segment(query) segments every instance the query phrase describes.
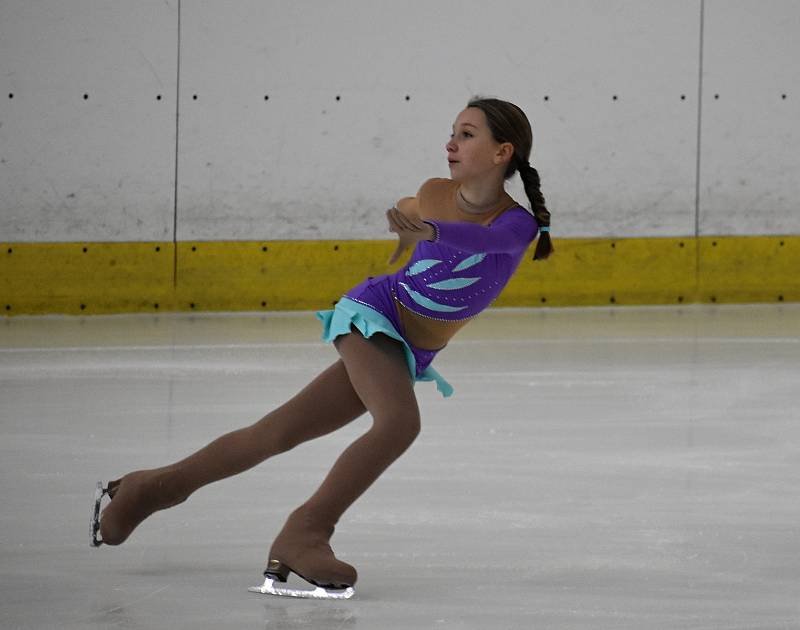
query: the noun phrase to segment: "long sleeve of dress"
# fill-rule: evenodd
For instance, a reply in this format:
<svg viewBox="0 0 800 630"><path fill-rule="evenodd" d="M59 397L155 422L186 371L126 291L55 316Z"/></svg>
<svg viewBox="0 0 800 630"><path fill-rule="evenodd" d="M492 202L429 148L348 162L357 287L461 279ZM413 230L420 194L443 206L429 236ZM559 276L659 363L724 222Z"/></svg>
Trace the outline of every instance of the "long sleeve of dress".
<svg viewBox="0 0 800 630"><path fill-rule="evenodd" d="M461 222L450 222L431 220L425 220L434 227L436 235L432 242L444 244L461 251L473 253L516 253L527 248L538 232L538 226L534 217L522 208L514 208L505 212L488 227L476 224Z"/></svg>

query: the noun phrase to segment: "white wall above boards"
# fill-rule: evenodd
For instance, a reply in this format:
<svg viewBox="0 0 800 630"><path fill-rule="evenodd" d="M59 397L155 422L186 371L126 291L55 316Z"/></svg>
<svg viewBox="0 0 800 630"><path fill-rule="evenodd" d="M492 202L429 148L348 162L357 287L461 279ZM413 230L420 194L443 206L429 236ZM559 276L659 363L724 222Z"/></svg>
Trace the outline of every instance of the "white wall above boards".
<svg viewBox="0 0 800 630"><path fill-rule="evenodd" d="M438 114L440 96L413 90L420 69L408 65L397 37L413 23L407 4L378 2L321 3L267 3L246 0L231 6L208 1L184 5L182 16L182 45L178 239L278 239L389 238L383 212L401 196L414 195L424 178L448 175L444 146L455 114L452 105Z"/></svg>
<svg viewBox="0 0 800 630"><path fill-rule="evenodd" d="M175 113L177 41L177 1L139 0L133 3L82 0L35 2L24 0L0 1L0 199L0 241L116 241L172 239L174 207Z"/></svg>
<svg viewBox="0 0 800 630"><path fill-rule="evenodd" d="M800 228L800 4L794 0L773 0L766 2L751 0L705 0L703 107L702 114L700 234L799 234Z"/></svg>
<svg viewBox="0 0 800 630"><path fill-rule="evenodd" d="M260 239L389 238L383 211L400 197L414 194L425 178L448 176L445 146L455 117L472 95L493 96L513 101L525 110L534 126L534 164L541 172L544 194L553 211L554 233L563 236L668 236L694 233L699 3L695 0L610 0L602 2L508 1L497 3L462 1L400 3L381 0L335 3L268 3L246 0L232 4L201 0L182 5L181 100L178 239ZM510 190L519 201L528 203L516 176Z"/></svg>

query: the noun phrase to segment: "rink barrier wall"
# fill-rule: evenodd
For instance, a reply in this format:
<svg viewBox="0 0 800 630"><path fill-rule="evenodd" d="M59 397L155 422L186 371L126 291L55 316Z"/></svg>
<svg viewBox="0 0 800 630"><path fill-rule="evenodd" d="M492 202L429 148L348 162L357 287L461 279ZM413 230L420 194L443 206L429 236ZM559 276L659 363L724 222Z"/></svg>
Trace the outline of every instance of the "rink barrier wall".
<svg viewBox="0 0 800 630"><path fill-rule="evenodd" d="M368 276L389 273L397 268L385 264L396 244L392 241L260 241L107 243L5 243L0 251L0 306L4 315L39 314L102 314L144 312L319 310L331 306L345 291ZM697 238L555 239L556 253L547 262L532 261L533 247L494 306L573 306L720 303L800 302L800 235L779 236L713 236Z"/></svg>

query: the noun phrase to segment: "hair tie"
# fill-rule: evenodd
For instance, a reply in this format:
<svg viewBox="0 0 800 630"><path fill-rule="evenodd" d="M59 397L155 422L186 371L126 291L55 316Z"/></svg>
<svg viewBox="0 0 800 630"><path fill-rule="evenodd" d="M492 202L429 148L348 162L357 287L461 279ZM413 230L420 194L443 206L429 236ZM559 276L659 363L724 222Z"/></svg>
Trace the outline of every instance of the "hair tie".
<svg viewBox="0 0 800 630"><path fill-rule="evenodd" d="M540 233L541 232L545 232L549 233L550 231L550 227L548 226L543 226L539 228Z"/></svg>

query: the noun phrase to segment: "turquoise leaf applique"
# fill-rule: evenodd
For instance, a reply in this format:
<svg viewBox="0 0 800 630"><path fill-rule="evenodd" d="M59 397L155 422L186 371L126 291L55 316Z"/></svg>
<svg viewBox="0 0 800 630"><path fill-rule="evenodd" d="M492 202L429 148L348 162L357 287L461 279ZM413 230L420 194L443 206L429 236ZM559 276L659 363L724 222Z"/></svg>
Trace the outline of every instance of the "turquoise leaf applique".
<svg viewBox="0 0 800 630"><path fill-rule="evenodd" d="M433 259L422 259L413 264L406 272L406 276L413 276L421 273L429 269L442 262L441 260Z"/></svg>
<svg viewBox="0 0 800 630"><path fill-rule="evenodd" d="M413 301L419 305L424 307L432 311L441 312L455 312L463 310L467 308L467 306L457 307L441 304L426 297L410 288L407 284L400 282L399 284L406 290Z"/></svg>
<svg viewBox="0 0 800 630"><path fill-rule="evenodd" d="M471 285L481 280L481 277L475 278L456 278L433 283L426 285L430 288L441 290L454 290L463 288Z"/></svg>
<svg viewBox="0 0 800 630"><path fill-rule="evenodd" d="M453 271L454 272L462 271L478 264L485 259L487 253L480 253L471 256L465 259L454 268Z"/></svg>

